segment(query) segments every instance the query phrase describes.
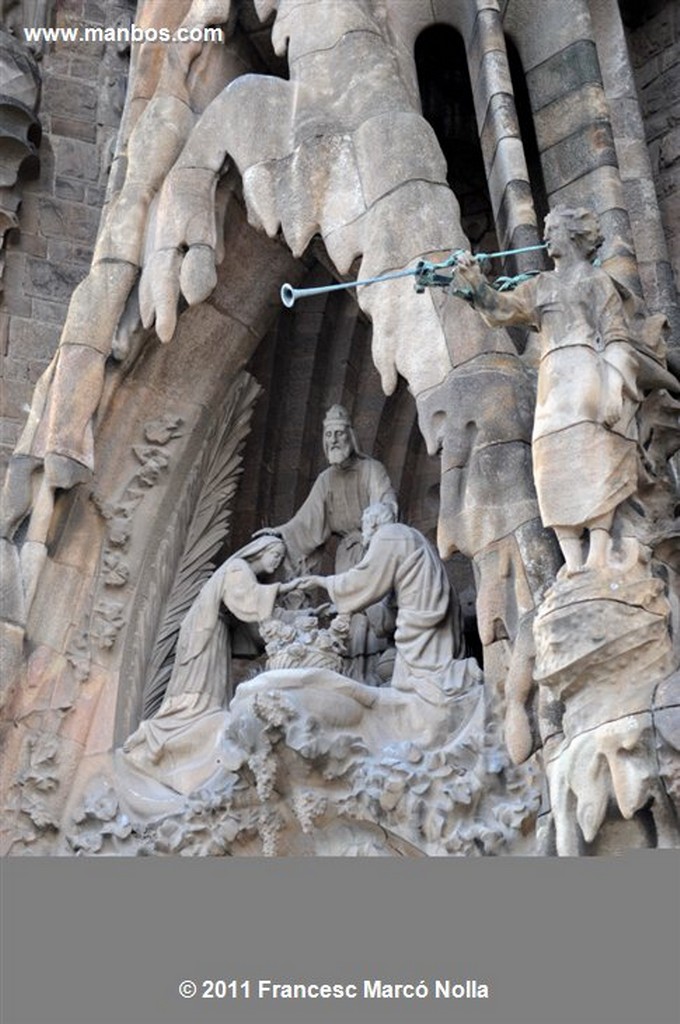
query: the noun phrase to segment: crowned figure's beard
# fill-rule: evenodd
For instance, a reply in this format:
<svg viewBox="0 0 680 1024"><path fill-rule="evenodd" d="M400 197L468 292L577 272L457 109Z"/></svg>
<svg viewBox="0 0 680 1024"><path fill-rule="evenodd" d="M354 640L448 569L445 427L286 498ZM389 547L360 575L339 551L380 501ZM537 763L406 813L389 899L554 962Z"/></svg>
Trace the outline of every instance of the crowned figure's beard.
<svg viewBox="0 0 680 1024"><path fill-rule="evenodd" d="M341 444L341 445L333 447L329 447L327 451L327 459L330 465L341 465L351 458L352 453L352 449L350 445Z"/></svg>

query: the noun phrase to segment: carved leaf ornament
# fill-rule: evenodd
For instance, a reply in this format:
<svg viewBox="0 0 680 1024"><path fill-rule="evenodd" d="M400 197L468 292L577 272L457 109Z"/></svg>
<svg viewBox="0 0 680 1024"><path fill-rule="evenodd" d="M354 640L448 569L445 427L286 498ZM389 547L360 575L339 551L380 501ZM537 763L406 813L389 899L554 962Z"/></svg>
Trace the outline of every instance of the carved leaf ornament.
<svg viewBox="0 0 680 1024"><path fill-rule="evenodd" d="M182 494L159 545L155 566L155 580L149 590L143 615L148 622L141 621L138 627L137 648L140 654L136 664L143 666L146 682L143 692L143 718L150 717L160 705L170 676L180 625L199 591L216 567L214 561L228 533L233 502L242 468L242 449L249 430L254 403L261 389L256 381L245 373L237 378L228 395L222 410L207 434L186 480ZM160 604L162 608L155 637L148 636L149 613ZM143 655L152 642L150 655L147 660Z"/></svg>

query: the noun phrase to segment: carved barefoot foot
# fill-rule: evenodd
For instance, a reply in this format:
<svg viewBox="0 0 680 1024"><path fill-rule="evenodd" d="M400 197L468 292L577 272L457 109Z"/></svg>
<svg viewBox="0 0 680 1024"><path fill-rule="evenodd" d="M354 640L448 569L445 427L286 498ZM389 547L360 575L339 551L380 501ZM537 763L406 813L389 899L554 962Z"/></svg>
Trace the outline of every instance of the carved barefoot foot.
<svg viewBox="0 0 680 1024"><path fill-rule="evenodd" d="M569 578L585 570L583 563L583 548L580 536L580 530L563 527L556 527L555 532L566 563L558 574L558 578Z"/></svg>
<svg viewBox="0 0 680 1024"><path fill-rule="evenodd" d="M126 739L122 746L122 752L129 753L144 742L145 738L145 734L142 728L139 728Z"/></svg>
<svg viewBox="0 0 680 1024"><path fill-rule="evenodd" d="M589 551L586 563L586 569L590 571L597 571L606 570L611 567L611 554L612 544L609 529L601 527L591 527L589 541Z"/></svg>
<svg viewBox="0 0 680 1024"><path fill-rule="evenodd" d="M557 579L559 580L570 579L578 575L583 574L589 571L589 567L584 563L572 564L565 563L560 569L557 574Z"/></svg>

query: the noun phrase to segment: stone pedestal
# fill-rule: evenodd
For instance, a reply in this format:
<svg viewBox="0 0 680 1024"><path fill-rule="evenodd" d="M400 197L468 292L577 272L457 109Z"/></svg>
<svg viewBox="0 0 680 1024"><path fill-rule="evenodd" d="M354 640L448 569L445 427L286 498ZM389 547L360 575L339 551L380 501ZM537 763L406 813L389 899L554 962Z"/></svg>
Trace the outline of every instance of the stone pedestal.
<svg viewBox="0 0 680 1024"><path fill-rule="evenodd" d="M640 812L652 814L652 843L659 846L677 844L677 825L658 771L652 713L654 690L673 669L669 606L662 581L654 578L648 569L639 568L628 577L616 572L582 573L556 583L538 612L534 627L536 651L535 678L539 686L539 716L545 754L545 764L555 826L557 852L563 856L583 853L583 843L593 843L608 817L630 820Z"/></svg>

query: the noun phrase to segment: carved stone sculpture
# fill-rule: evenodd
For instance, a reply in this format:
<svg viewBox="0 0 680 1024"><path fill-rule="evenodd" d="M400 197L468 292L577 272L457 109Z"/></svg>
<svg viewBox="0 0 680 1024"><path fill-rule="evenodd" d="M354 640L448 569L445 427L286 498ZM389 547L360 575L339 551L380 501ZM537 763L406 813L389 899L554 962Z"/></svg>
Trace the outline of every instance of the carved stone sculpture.
<svg viewBox="0 0 680 1024"><path fill-rule="evenodd" d="M299 571L303 570L310 556L334 534L340 537L335 559L336 572L341 572L357 563L362 558L361 531L362 513L371 504L382 501L391 503L396 510L397 500L385 468L380 462L362 453L359 449L348 413L342 406L334 405L327 411L323 426L323 448L329 467L320 474L303 504L290 521L273 529L285 542L290 561Z"/></svg>
<svg viewBox="0 0 680 1024"><path fill-rule="evenodd" d="M386 501L396 512L397 500L386 470L380 462L360 451L350 418L344 407L335 404L327 411L323 425L323 448L329 467L319 475L303 505L287 523L273 529L285 542L289 561L297 573L308 572L317 566L322 547L333 535L339 538L335 556L335 572L342 572L357 564L362 558L362 513L370 504ZM387 646L383 629L377 636L369 616L356 614L351 621L346 670L352 677L365 681L378 682L379 678L376 662Z"/></svg>
<svg viewBox="0 0 680 1024"><path fill-rule="evenodd" d="M534 627L536 647L535 679L539 688L539 719L554 822L556 848L559 855L579 855L595 841L608 816L620 815L626 822L635 818L647 844L663 847L677 844L677 818L659 777L653 722L654 694L674 666L670 621L670 607L662 580L651 576L644 566L623 573L617 570L602 570L558 582L539 609Z"/></svg>
<svg viewBox="0 0 680 1024"><path fill-rule="evenodd" d="M203 587L181 626L173 671L161 706L153 717L144 721L124 745L123 752L129 756L137 768L143 768L145 763L160 765L169 785L181 792L188 792L195 784L196 761L203 767L206 758L212 757L215 740L213 735L214 713L224 710L229 694L229 628L219 615L222 604L241 622L259 622L271 618L280 583L258 583L257 575L274 573L283 560L285 552L283 541L270 537L262 537L253 541L228 559Z"/></svg>
<svg viewBox="0 0 680 1024"><path fill-rule="evenodd" d="M384 854L424 843L430 853L496 852L515 839L524 822L535 812L538 795L532 773L519 769L511 792L493 784L502 756L484 736L484 691L481 673L473 659L459 659L458 607L438 555L418 530L394 522L394 506L378 503L363 512L363 533L369 549L356 567L331 577L310 577L271 587L256 583L257 558L281 559L281 542L264 536L231 558L203 590L182 628L175 671L159 715L143 724L116 755L116 783L101 814L92 814L103 780L94 778L74 813L69 841L75 849L101 849L104 843L139 852L225 853L247 849L255 832L264 853L341 851L345 853ZM363 608L393 589L397 606L397 657L392 686L377 690L347 678L340 672L349 623L343 612L321 627L319 613L295 612L260 623L267 652L266 670L239 686L228 708L224 706L224 635L215 629L215 609L220 599L244 619L256 603L259 615L273 612L273 593L324 585L342 610ZM211 824L209 840L198 820L208 811ZM194 694L191 676L198 674L198 690ZM235 604L234 581L243 600ZM247 569L248 550L254 558Z"/></svg>
<svg viewBox="0 0 680 1024"><path fill-rule="evenodd" d="M678 845L680 604L678 469L678 385L663 369L661 320L636 308L636 289L654 310L665 310L666 255L643 134L633 139L636 103L628 92L623 119L608 116L627 66L626 48L601 30L616 6L573 0L563 18L550 6L465 0L247 0L138 0L135 21L141 28L223 26L224 42L133 46L129 89L92 265L71 300L58 351L35 389L31 412L10 467L0 530L7 567L5 630L20 665L8 690L2 790L13 850L39 852L495 854L501 852L595 853L637 845ZM375 436L405 407L398 450L407 453L399 497L414 499L410 462L421 458L412 418L442 473L416 496L436 514L438 552L473 575L480 662L463 660L440 563L413 528L390 522L377 528L404 557L357 542L364 504L393 494L371 491L341 501L317 481L305 506L279 531L304 561L337 533L343 560L328 579L337 601L350 609L396 583L399 651L392 686L368 687L348 677L346 646L355 643L350 623L309 613L263 624L268 669L240 683L227 709L226 644L196 641L195 658L173 657L177 633L229 534L271 520L267 474L237 471L256 387L230 413L222 402L248 360L267 362L271 337L299 340L294 313L272 332L281 280L300 282L315 259L338 277L389 274L467 244L443 144L425 110L417 51L425 29L458 31L469 67L477 123L499 250L535 242L534 172L525 159L504 35L514 36L529 89L523 115L534 123L548 199L596 205L605 235L600 268L586 258L597 231L575 232L550 221L550 244L558 269L503 297L467 275L489 318L441 291L418 294L403 277L358 290L357 336L331 331L327 376L318 373L319 352L304 364L316 395L346 395L358 413L389 409ZM184 683L214 652L219 671L203 675L208 703L182 749L166 744L154 765L145 740L125 753L121 745L144 719L143 734L162 700L199 701ZM542 333L538 405L531 354L515 346L516 332L489 327L501 306ZM354 380L369 361L355 358L370 334L372 361L388 399L360 407ZM349 438L357 474L377 464L357 453L350 426L337 410L338 454ZM391 610L383 602L365 609L372 625L384 628ZM352 370L337 388L330 355ZM278 425L271 405L253 432ZM426 585L409 590L406 567ZM353 575L370 562L365 589Z"/></svg>
<svg viewBox="0 0 680 1024"><path fill-rule="evenodd" d="M526 704L534 684L538 686L538 718L554 826L556 851L562 855L578 855L606 841L607 816L633 822L641 845L676 845L678 833L677 816L658 774L653 723L654 693L670 691L679 653L673 643L672 606L677 590L677 571L660 539L672 513L667 461L678 442L677 415L680 384L666 369L662 342L663 316L645 316L628 292L592 261L601 239L596 217L587 209L556 208L546 219L545 236L556 267L502 295L490 287L469 255L462 259L458 273L459 293L471 301L490 325L525 324L540 332L540 358L532 446L534 475L543 524L554 529L567 564L539 606L534 622L531 656L521 672L510 670L506 685L506 743L516 763L528 757L532 743ZM656 429L649 426L649 407L655 407ZM583 559L583 533L588 532L587 558ZM666 410L668 436L659 428Z"/></svg>
<svg viewBox="0 0 680 1024"><path fill-rule="evenodd" d="M536 276L510 293L495 292L484 280L479 266L470 259L460 262L459 275L471 289L471 300L490 326L525 324L540 332L541 347L537 399L532 438L533 468L542 522L555 530L570 575L583 567L581 536L587 529L590 541L585 568L603 568L616 564L611 542L615 511L637 488L637 412L644 387L674 386L674 379L663 369L661 344L662 316L646 322L646 336L636 336L634 323L626 312L621 290L605 271L591 263L602 240L596 218L589 210L558 207L546 218L545 236L556 270Z"/></svg>
<svg viewBox="0 0 680 1024"><path fill-rule="evenodd" d="M397 689L414 690L426 699L439 700L441 692L447 689L447 676L462 653L459 607L439 557L424 536L411 527L395 522L394 508L382 502L368 507L362 517L363 536L367 549L359 564L343 573L327 577L310 576L298 582L305 589L321 586L326 589L341 614L362 611L393 592L397 608L395 633L396 657L391 683Z"/></svg>

